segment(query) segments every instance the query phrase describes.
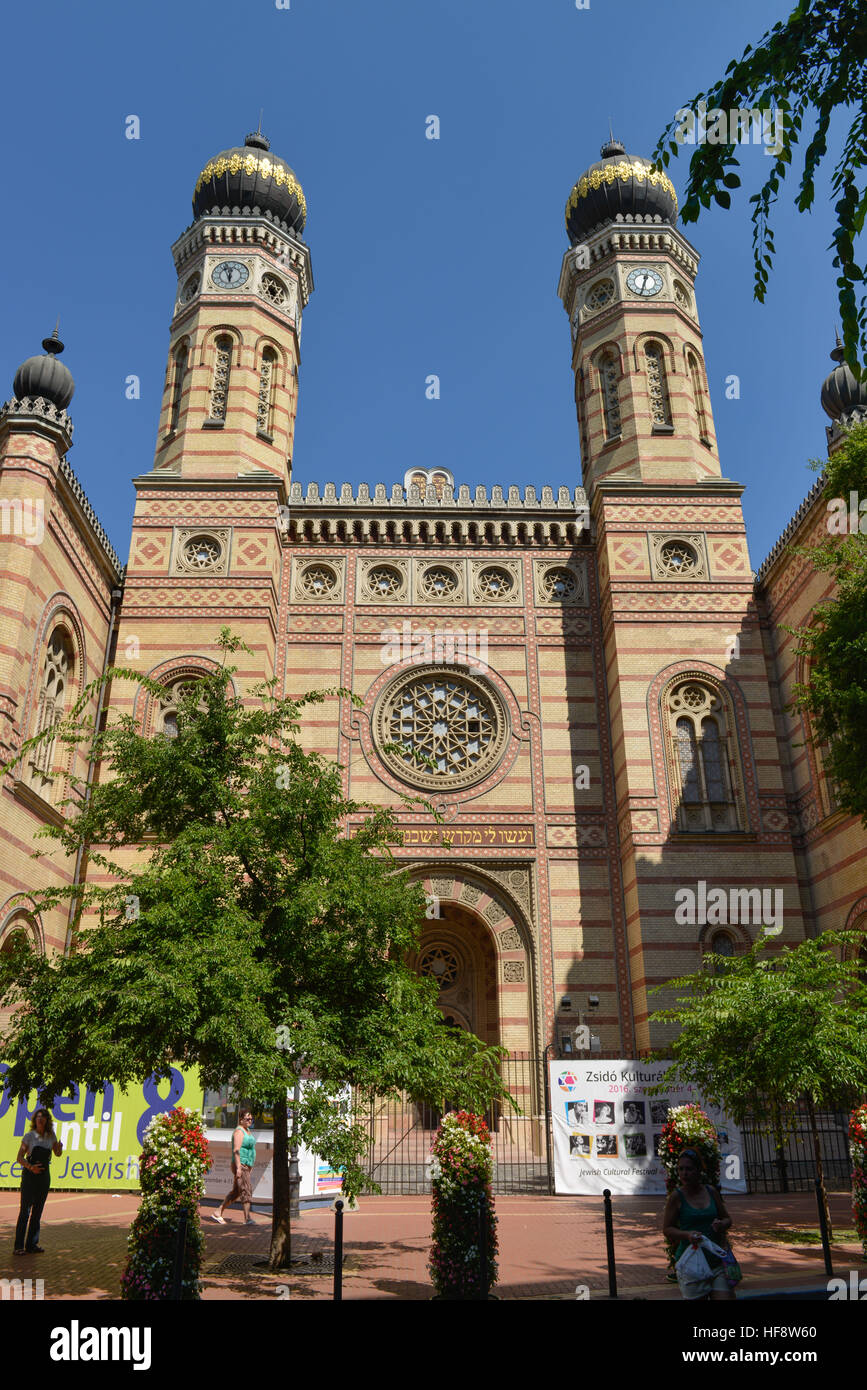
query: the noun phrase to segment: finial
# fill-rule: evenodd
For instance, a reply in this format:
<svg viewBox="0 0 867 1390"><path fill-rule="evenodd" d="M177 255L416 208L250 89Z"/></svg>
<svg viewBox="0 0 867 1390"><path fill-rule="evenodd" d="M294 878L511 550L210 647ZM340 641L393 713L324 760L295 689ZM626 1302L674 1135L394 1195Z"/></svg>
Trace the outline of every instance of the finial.
<svg viewBox="0 0 867 1390"><path fill-rule="evenodd" d="M830 354L831 360L841 364L844 360L844 349L840 339L839 332L835 326L835 347Z"/></svg>
<svg viewBox="0 0 867 1390"><path fill-rule="evenodd" d="M626 153L624 145L618 140L613 137L612 121L609 121L610 140L601 147L600 154L603 159L615 156L622 155Z"/></svg>
<svg viewBox="0 0 867 1390"><path fill-rule="evenodd" d="M45 352L51 355L57 355L63 352L65 346L59 338L59 314L56 320L54 334L42 340L42 345Z"/></svg>
<svg viewBox="0 0 867 1390"><path fill-rule="evenodd" d="M266 136L261 132L262 112L260 110L259 124L257 130L247 135L244 143L246 147L260 149L266 151L270 150L270 142Z"/></svg>

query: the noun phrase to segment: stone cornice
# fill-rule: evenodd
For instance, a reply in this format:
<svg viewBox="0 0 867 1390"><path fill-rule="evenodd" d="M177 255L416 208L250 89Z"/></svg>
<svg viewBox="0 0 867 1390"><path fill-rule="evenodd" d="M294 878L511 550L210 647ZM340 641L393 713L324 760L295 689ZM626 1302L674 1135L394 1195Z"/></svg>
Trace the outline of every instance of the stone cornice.
<svg viewBox="0 0 867 1390"><path fill-rule="evenodd" d="M816 480L795 514L759 568L756 575L756 589L763 588L769 579L771 572L802 524L806 520L821 497L825 484L825 471Z"/></svg>
<svg viewBox="0 0 867 1390"><path fill-rule="evenodd" d="M558 487L556 498L552 486L543 486L539 497L534 486L527 486L522 497L519 487L510 486L505 497L501 486L493 485L489 499L486 486L459 486L456 496L452 486L443 487L440 497L431 483L423 492L414 484L407 490L395 483L389 495L385 484L376 484L372 496L368 484L361 483L355 493L350 484L342 484L339 495L334 484L329 482L320 496L318 483L311 482L305 494L300 483L291 484L285 534L290 541L339 540L355 539L380 544L416 542L444 545L485 544L497 545L528 544L562 546L588 542L590 535L590 520L586 494L582 488Z"/></svg>
<svg viewBox="0 0 867 1390"><path fill-rule="evenodd" d="M557 291L559 297L565 302L576 279L596 272L600 264L612 256L638 253L669 254L693 281L698 271L699 256L695 249L679 231L662 221L643 221L638 217L631 219L619 218L602 226L587 236L582 248L589 254L590 266L578 265L576 254L579 248L571 247L564 254Z"/></svg>
<svg viewBox="0 0 867 1390"><path fill-rule="evenodd" d="M112 584L117 584L122 577L123 567L79 481L65 458L61 458L59 462L58 478L65 505L69 506L70 500L84 523L83 529L91 534L98 545L102 558L108 562L109 575Z"/></svg>
<svg viewBox="0 0 867 1390"><path fill-rule="evenodd" d="M59 453L64 454L72 445L73 424L67 412L45 398L41 396L9 399L0 408L0 436L18 427L26 431L35 429L53 438L57 444Z"/></svg>
<svg viewBox="0 0 867 1390"><path fill-rule="evenodd" d="M171 248L177 271L180 276L190 261L207 251L221 251L227 254L240 251L263 251L284 264L288 263L297 273L302 294L302 304L305 308L314 287L310 251L306 243L291 234L277 222L265 217L247 212L239 215L202 216L184 231Z"/></svg>

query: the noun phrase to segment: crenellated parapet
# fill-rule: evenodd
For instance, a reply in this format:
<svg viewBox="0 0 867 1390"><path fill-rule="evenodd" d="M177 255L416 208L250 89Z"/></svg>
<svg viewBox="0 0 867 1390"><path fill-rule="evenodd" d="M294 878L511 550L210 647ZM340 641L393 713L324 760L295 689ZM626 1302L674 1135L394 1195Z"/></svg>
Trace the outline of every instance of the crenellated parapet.
<svg viewBox="0 0 867 1390"><path fill-rule="evenodd" d="M426 543L444 545L521 545L560 546L587 543L590 538L590 508L583 488L527 486L523 491L518 487L487 486L417 486L375 484L372 492L368 483L360 483L355 491L350 483L344 483L338 491L334 483L326 483L321 494L318 483L310 482L305 489L296 481L290 487L283 528L286 539L294 543L352 540L377 544Z"/></svg>

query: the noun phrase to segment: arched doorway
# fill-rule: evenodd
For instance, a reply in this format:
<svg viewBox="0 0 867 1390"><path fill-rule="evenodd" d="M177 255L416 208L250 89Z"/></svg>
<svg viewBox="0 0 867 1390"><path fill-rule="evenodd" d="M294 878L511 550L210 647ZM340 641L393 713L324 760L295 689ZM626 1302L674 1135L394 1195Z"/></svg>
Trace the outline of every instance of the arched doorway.
<svg viewBox="0 0 867 1390"><path fill-rule="evenodd" d="M473 1033L487 1043L496 1044L500 1041L496 956L491 934L471 910L457 902L438 904L439 915L426 920L419 948L410 962L422 975L435 980L439 986L439 1003L444 1016L453 1025Z"/></svg>

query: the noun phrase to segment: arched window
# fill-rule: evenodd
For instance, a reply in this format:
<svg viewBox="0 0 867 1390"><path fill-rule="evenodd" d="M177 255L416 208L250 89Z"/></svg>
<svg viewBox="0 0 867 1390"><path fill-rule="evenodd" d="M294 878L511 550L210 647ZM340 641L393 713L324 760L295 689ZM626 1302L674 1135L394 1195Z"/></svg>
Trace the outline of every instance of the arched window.
<svg viewBox="0 0 867 1390"><path fill-rule="evenodd" d="M215 341L215 352L213 378L210 399L210 420L215 421L225 421L226 417L230 376L231 372L232 340L229 335L221 335Z"/></svg>
<svg viewBox="0 0 867 1390"><path fill-rule="evenodd" d="M619 397L619 368L617 358L613 352L607 350L599 360L598 366L603 405L605 436L608 440L619 437L621 433L621 417Z"/></svg>
<svg viewBox="0 0 867 1390"><path fill-rule="evenodd" d="M736 953L736 945L734 939L727 931L715 931L711 937L706 948L709 952L727 959L733 957ZM725 974L725 965L715 964L713 968L715 974Z"/></svg>
<svg viewBox="0 0 867 1390"><path fill-rule="evenodd" d="M35 733L53 732L50 737L46 737L32 749L30 761L32 773L38 784L50 782L54 760L56 740L53 733L64 714L73 673L74 659L73 645L69 634L65 627L59 626L53 630L46 649L37 712Z"/></svg>
<svg viewBox="0 0 867 1390"><path fill-rule="evenodd" d="M730 715L722 693L710 685L691 678L672 686L666 699L672 779L678 826L682 831L730 831L744 828L743 810L738 792L738 782Z"/></svg>
<svg viewBox="0 0 867 1390"><path fill-rule="evenodd" d="M274 393L277 357L273 348L267 346L263 353L260 368L260 373L257 412L257 432L270 435L273 433Z"/></svg>
<svg viewBox="0 0 867 1390"><path fill-rule="evenodd" d="M173 432L177 429L179 420L184 382L188 359L188 346L184 343L177 350L174 356L174 367L171 410L169 429Z"/></svg>
<svg viewBox="0 0 867 1390"><path fill-rule="evenodd" d="M154 729L155 733L169 739L177 738L179 730L179 707L185 695L195 684L195 680L188 676L177 679L166 686L164 695L158 698Z"/></svg>
<svg viewBox="0 0 867 1390"><path fill-rule="evenodd" d="M707 412L705 405L705 396L701 370L697 358L691 351L687 356L687 361L696 413L699 437L706 444L710 443Z"/></svg>
<svg viewBox="0 0 867 1390"><path fill-rule="evenodd" d="M644 348L646 377L653 427L671 427L672 420L663 347L660 343L651 340L646 343Z"/></svg>

